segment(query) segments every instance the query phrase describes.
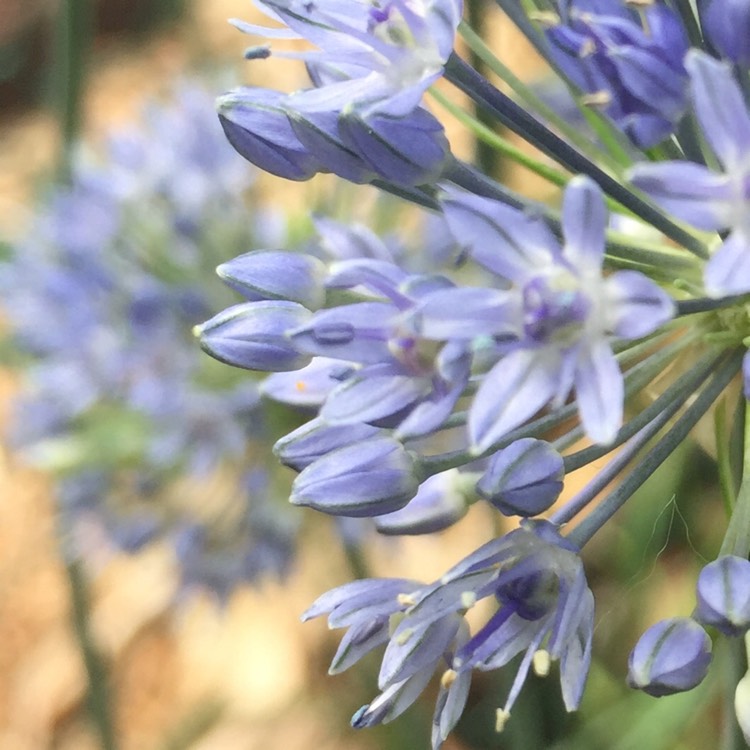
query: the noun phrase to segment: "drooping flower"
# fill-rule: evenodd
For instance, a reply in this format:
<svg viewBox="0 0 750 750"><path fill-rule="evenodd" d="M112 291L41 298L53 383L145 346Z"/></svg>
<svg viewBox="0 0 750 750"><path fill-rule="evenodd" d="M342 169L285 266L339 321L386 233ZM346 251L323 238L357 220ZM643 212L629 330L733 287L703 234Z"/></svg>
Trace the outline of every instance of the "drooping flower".
<svg viewBox="0 0 750 750"><path fill-rule="evenodd" d="M502 712L509 715L536 653L544 649L549 658L560 661L563 697L567 710L575 710L579 704L590 661L593 624L593 600L576 549L560 536L553 524L524 522L523 527L476 550L434 583L424 586L413 581L367 580L349 584L323 595L305 614L304 619L328 613L330 627L349 627L332 667L339 672L340 654L349 651L353 642L362 644L346 663L347 667L373 648L387 642L379 676L380 695L354 715L353 723L357 728L392 720L416 700L434 672L442 667L441 689L434 721L433 747L438 749L459 718L465 703L471 671L499 669L520 653L525 654ZM474 635L470 635L463 615L479 601L493 596L500 605L495 613ZM388 622L396 613L395 625L389 633Z"/></svg>
<svg viewBox="0 0 750 750"><path fill-rule="evenodd" d="M268 0L258 4L270 17L287 25L287 30L272 29L234 21L243 32L272 38L305 39L315 45L314 51L286 53L265 49L251 56L286 55L305 60L314 86L288 95L264 89L244 88L229 93L219 100L220 117L231 142L244 157L275 174L292 179L305 179L319 171L328 171L360 184L379 177L400 185L421 185L438 177L450 150L440 122L419 105L424 91L442 74L461 15L462 0L395 0L375 5L363 0L328 0L311 4L297 0Z"/></svg>

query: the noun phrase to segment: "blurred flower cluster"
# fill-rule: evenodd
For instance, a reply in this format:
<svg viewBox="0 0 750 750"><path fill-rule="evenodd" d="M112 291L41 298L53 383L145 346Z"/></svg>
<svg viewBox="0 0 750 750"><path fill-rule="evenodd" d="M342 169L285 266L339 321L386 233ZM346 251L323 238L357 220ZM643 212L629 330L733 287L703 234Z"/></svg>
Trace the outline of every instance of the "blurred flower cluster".
<svg viewBox="0 0 750 750"><path fill-rule="evenodd" d="M281 486L277 489L256 447L266 428L257 385L208 360L195 346L191 328L224 300L222 285L205 285L206 273L222 259L253 245L279 241L285 232L281 218L242 199L253 183L253 170L238 160L224 138L206 90L187 79L173 90L169 103L150 103L139 124L112 132L102 149L80 147L69 185L51 186L37 208L31 227L0 268L8 339L22 372L22 389L12 418L10 440L30 462L54 473L61 531L68 555L92 559L117 549L132 553L162 538L174 548L183 590L202 587L224 601L235 587L266 575L281 576L290 565L298 522L287 514Z"/></svg>
<svg viewBox="0 0 750 750"><path fill-rule="evenodd" d="M384 645L377 696L352 717L355 728L388 722L411 706L436 672L440 676L431 745L438 749L463 713L473 674L514 663L516 675L496 719L502 729L531 667L543 675L558 661L564 707L579 707L591 661L595 600L584 573L585 546L719 402L730 420L717 419L715 452L727 511L724 540L698 578L695 609L653 624L631 652L628 683L656 697L694 688L709 672L713 639L743 637L750 627L750 455L745 400L750 394L750 46L750 2L736 0L691 3L569 0L547 3L496 0L566 89L575 115L556 110L507 68L499 51L464 21L460 0L260 0L272 26L234 23L259 42L246 53L253 66L273 65L276 58L302 59L310 75L310 87L291 93L245 86L219 97L218 110L228 140L243 157L272 174L298 181L326 171L354 183L371 183L420 207L444 239L433 247L428 236L402 258L360 227L317 223L325 246L338 248L334 254L265 250L244 254L218 268L220 276L245 297L198 328L203 349L235 367L272 373L260 387L269 398L315 410L313 419L275 443L277 458L297 471L290 502L336 516L372 518L383 534L435 533L457 522L478 501L520 521L520 527L478 548L435 581L364 578L323 594L305 616L327 615L330 628L347 628L330 671L339 672ZM424 107L425 93L490 148L545 179L560 192L547 204L516 194L480 167L454 157L440 120ZM581 491L558 502L568 475L605 457ZM737 719L750 739L750 706L746 677L737 689ZM537 148L533 154L519 149L490 120ZM449 88L458 89L474 109L457 106Z"/></svg>

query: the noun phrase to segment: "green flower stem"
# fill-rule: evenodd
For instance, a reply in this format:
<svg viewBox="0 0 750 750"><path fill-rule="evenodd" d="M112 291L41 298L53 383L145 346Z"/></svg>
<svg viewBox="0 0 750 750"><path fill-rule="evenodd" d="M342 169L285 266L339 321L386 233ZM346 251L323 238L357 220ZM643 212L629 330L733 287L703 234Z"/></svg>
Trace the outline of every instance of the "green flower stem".
<svg viewBox="0 0 750 750"><path fill-rule="evenodd" d="M743 677L747 669L746 650L750 644L747 633L744 638L720 638L716 645L717 649L716 657L719 662L723 685L723 695L721 741L720 750L744 750L747 746L737 720L734 706L736 686Z"/></svg>
<svg viewBox="0 0 750 750"><path fill-rule="evenodd" d="M88 711L99 735L102 750L117 750L116 735L112 720L106 670L93 640L89 625L89 611L85 577L81 562L77 560L66 561L66 570L71 592L72 616L75 635L84 665L88 683L87 694Z"/></svg>
<svg viewBox="0 0 750 750"><path fill-rule="evenodd" d="M716 407L714 413L714 435L717 454L717 463L720 487L727 517L731 517L737 492L732 469L732 465L728 442L728 429L726 413L726 397Z"/></svg>
<svg viewBox="0 0 750 750"><path fill-rule="evenodd" d="M577 546L582 548L604 524L610 519L686 438L689 433L718 397L740 369L741 355L737 353L717 371L710 382L678 419L670 430L654 445L635 470L624 479L621 484L598 505L567 537Z"/></svg>
<svg viewBox="0 0 750 750"><path fill-rule="evenodd" d="M562 187L571 179L570 175L547 165L533 158L495 132L486 125L454 103L437 90L433 88L428 91L434 99L445 109L449 112L479 140L491 147L501 154L555 185Z"/></svg>
<svg viewBox="0 0 750 750"><path fill-rule="evenodd" d="M663 412L669 412L671 417L715 369L721 358L714 353L707 355L673 383L656 399L633 419L624 425L618 433L614 443L607 446L593 445L565 458L566 474L574 471L607 454L645 428Z"/></svg>
<svg viewBox="0 0 750 750"><path fill-rule="evenodd" d="M736 555L746 559L750 553L750 411L746 402L744 432L744 454L742 480L737 498L720 551L719 555Z"/></svg>
<svg viewBox="0 0 750 750"><path fill-rule="evenodd" d="M609 155L596 146L592 141L571 125L540 98L499 59L495 55L478 34L467 23L463 22L459 26L458 31L471 51L493 72L510 87L517 96L529 107L557 129L581 151L606 164L615 171L621 168Z"/></svg>
<svg viewBox="0 0 750 750"><path fill-rule="evenodd" d="M62 180L69 181L73 148L81 126L81 104L84 90L87 59L93 34L93 11L90 0L60 0L57 19L54 61L56 107L58 115L61 139L59 173Z"/></svg>

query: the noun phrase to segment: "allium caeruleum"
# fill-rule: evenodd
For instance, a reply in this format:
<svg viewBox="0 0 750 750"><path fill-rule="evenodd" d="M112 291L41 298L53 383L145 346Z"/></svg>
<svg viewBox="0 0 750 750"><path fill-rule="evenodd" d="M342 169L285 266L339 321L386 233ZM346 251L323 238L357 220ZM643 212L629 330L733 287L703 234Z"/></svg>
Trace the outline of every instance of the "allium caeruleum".
<svg viewBox="0 0 750 750"><path fill-rule="evenodd" d="M648 630L631 654L629 683L656 696L691 689L708 673L712 640L699 622L730 636L747 631L747 598L741 570L750 553L750 470L746 400L750 390L750 224L750 94L744 2L674 3L571 0L533 11L511 0L496 1L566 85L595 137L590 138L515 76L484 39L459 21L460 3L421 0L267 2L259 5L284 26L273 30L237 23L245 32L274 39L272 46L249 50L248 58L299 57L306 62L313 86L289 95L250 87L220 97L219 113L230 141L242 155L274 174L297 180L328 170L351 182L369 182L420 207L423 232L405 253L361 226L316 217L317 240L301 254L277 249L247 254L223 266L220 273L247 300L196 328L204 349L228 363L269 373L259 388L264 395L304 411L308 422L275 442L276 456L298 473L292 502L344 517L371 517L384 534L422 534L445 529L470 512L521 516L521 528L496 535L434 583L371 578L343 585L320 597L306 616L328 613L330 627L348 627L330 671L339 672L376 647L385 646L377 697L353 716L355 728L387 722L406 710L437 673L440 684L432 728L433 748L441 746L467 704L472 672L497 669L520 656L512 686L497 719L502 728L533 662L559 661L563 702L569 711L578 707L592 654L594 599L582 568L587 544L706 417L714 413L716 448L728 518L714 514L726 534L698 581L698 605L691 619L682 611ZM491 148L546 180L557 190L549 204L531 200L449 153L440 117L422 108L425 91ZM488 124L493 119L542 153L524 153ZM276 50L280 38L304 38L316 48L293 54ZM466 48L507 85L501 88L464 60ZM483 114L468 113L442 92L453 85ZM482 599L497 605L485 620L464 617ZM587 481L571 496L568 475L588 465ZM745 727L748 715L740 682L737 714Z"/></svg>
<svg viewBox="0 0 750 750"><path fill-rule="evenodd" d="M182 586L206 588L224 601L236 586L286 572L292 555L296 520L275 503L271 479L246 469L251 442L265 430L257 387L217 368L194 348L190 329L222 300L222 289L203 286L205 270L263 237L263 219L251 220L239 193L252 186L253 176L227 146L204 89L186 83L176 90L172 104L151 104L141 125L112 132L104 152L80 157L68 186L52 187L12 258L0 266L0 282L12 342L23 359L23 385L11 428L11 439L32 462L53 471L64 537L71 555L96 557L102 544L132 553L158 538L174 543Z"/></svg>

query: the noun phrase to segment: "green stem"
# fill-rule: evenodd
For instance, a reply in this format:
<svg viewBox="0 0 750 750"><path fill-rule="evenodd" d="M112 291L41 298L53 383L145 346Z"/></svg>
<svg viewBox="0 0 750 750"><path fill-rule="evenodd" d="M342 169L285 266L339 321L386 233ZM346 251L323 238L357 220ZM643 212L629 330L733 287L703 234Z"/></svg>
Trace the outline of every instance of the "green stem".
<svg viewBox="0 0 750 750"><path fill-rule="evenodd" d="M93 14L90 0L61 0L57 17L55 48L55 101L58 117L61 138L59 170L60 178L65 181L70 180L73 148L79 133L81 124L81 104L84 90L86 66L93 30Z"/></svg>
<svg viewBox="0 0 750 750"><path fill-rule="evenodd" d="M429 92L440 105L449 112L481 142L485 143L502 155L523 166L539 176L558 186L564 186L572 178L568 174L547 165L529 156L476 118L452 102L440 92L433 88Z"/></svg>
<svg viewBox="0 0 750 750"><path fill-rule="evenodd" d="M673 426L651 449L643 459L636 470L627 476L618 487L599 504L567 537L581 549L591 538L623 505L685 439L689 433L736 374L740 366L740 356L733 356L730 361L718 370L713 378L690 406L686 409Z"/></svg>
<svg viewBox="0 0 750 750"><path fill-rule="evenodd" d="M89 611L85 577L81 562L76 560L66 562L66 572L68 577L71 593L72 615L75 635L85 668L88 683L87 700L90 717L95 726L100 738L102 750L116 750L117 742L110 709L106 670L94 642L89 625Z"/></svg>
<svg viewBox="0 0 750 750"><path fill-rule="evenodd" d="M744 455L742 480L737 498L720 551L720 556L727 555L735 555L746 559L750 553L750 411L746 403L744 431Z"/></svg>
<svg viewBox="0 0 750 750"><path fill-rule="evenodd" d="M596 147L594 143L569 124L540 98L499 59L495 55L470 25L462 22L458 30L471 52L512 89L515 94L531 109L556 128L581 151L606 164L615 171L621 167L607 153Z"/></svg>

